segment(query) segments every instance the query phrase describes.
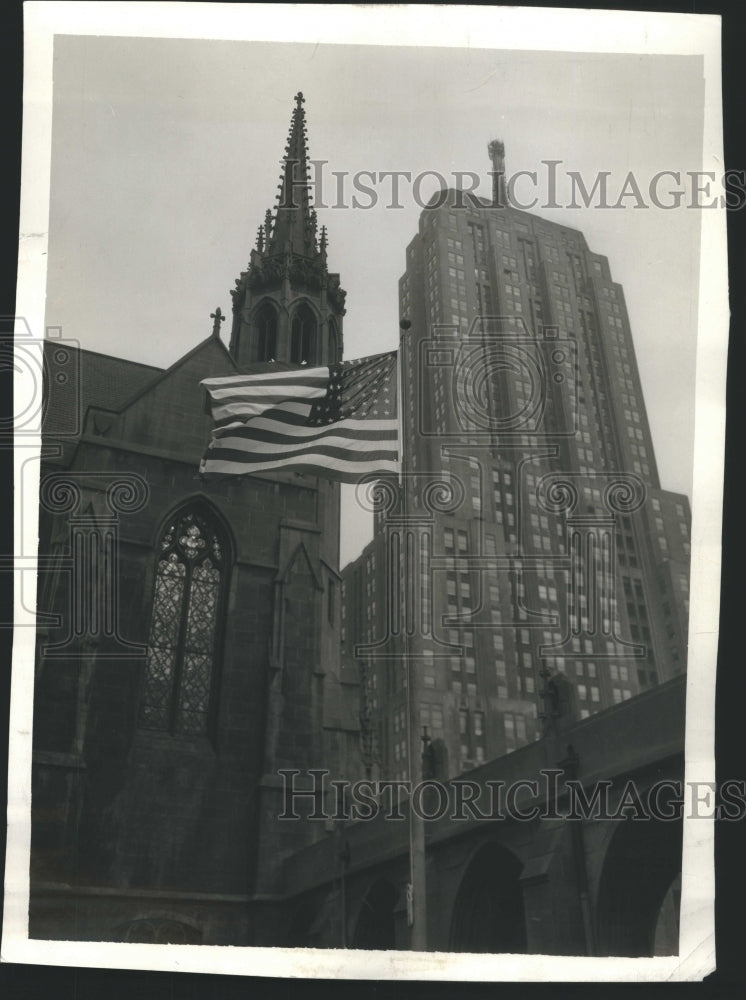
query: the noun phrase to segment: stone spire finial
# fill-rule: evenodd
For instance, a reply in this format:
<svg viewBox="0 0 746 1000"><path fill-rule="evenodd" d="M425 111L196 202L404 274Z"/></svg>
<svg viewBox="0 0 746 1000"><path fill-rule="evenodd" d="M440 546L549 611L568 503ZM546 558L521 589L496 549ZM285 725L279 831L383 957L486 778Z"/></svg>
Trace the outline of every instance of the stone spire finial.
<svg viewBox="0 0 746 1000"><path fill-rule="evenodd" d="M295 253L312 257L316 252L316 239L312 218L305 112L303 105L306 101L301 91L295 95L295 100L278 189L278 201L271 231L265 226L265 245L268 253L280 253L289 248Z"/></svg>

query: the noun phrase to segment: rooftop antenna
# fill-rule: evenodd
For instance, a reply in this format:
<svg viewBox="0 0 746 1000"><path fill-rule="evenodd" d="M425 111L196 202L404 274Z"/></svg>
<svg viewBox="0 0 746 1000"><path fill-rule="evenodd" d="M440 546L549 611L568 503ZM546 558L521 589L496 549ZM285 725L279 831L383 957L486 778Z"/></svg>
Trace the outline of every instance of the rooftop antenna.
<svg viewBox="0 0 746 1000"><path fill-rule="evenodd" d="M492 164L492 176L493 182L492 203L494 207L503 208L507 206L507 198L505 180L505 147L502 140L494 139L488 145L488 151Z"/></svg>

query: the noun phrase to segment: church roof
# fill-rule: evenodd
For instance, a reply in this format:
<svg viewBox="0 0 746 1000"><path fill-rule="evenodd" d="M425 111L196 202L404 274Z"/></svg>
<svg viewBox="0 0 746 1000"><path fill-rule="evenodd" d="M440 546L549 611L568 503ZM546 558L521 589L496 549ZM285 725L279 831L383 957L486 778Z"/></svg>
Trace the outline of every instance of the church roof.
<svg viewBox="0 0 746 1000"><path fill-rule="evenodd" d="M78 438L98 437L179 455L181 459L198 463L208 439L212 423L205 406L204 393L200 384L202 379L236 372L236 364L215 332L199 343L166 369L137 363L88 351L63 348L53 342L47 342L46 412L42 430L47 439L63 446L57 457L63 465L73 456ZM59 371L58 357L65 352L70 356L64 374Z"/></svg>
<svg viewBox="0 0 746 1000"><path fill-rule="evenodd" d="M117 410L124 406L127 401L163 373L161 368L87 350L58 344L47 339L44 345L46 367L49 381L45 388L45 404L43 430L51 434L62 433L68 435L79 433L87 410L91 406ZM67 353L64 361L59 350Z"/></svg>

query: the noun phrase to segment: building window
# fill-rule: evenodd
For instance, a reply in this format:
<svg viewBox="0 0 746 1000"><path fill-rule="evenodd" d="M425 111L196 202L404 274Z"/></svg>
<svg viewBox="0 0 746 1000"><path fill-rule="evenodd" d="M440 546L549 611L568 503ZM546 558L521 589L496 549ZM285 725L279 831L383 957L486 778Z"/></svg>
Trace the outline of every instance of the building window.
<svg viewBox="0 0 746 1000"><path fill-rule="evenodd" d="M292 323L291 354L290 362L299 364L306 363L314 363L316 359L316 321L313 313L308 305L302 303L295 312Z"/></svg>
<svg viewBox="0 0 746 1000"><path fill-rule="evenodd" d="M336 323L332 318L329 318L328 325L328 341L329 343L328 358L328 364L336 364L339 360L339 341Z"/></svg>
<svg viewBox="0 0 746 1000"><path fill-rule="evenodd" d="M211 696L214 692L214 680L224 592L227 573L227 544L216 521L201 504L184 508L169 521L159 541L151 624L139 724L143 728L194 736L207 735Z"/></svg>
<svg viewBox="0 0 746 1000"><path fill-rule="evenodd" d="M507 751L510 752L515 748L515 722L512 715L506 713L503 718L506 746Z"/></svg>
<svg viewBox="0 0 746 1000"><path fill-rule="evenodd" d="M432 651L428 650L424 650L424 657L422 677L424 687L434 688L436 683L435 670Z"/></svg>
<svg viewBox="0 0 746 1000"><path fill-rule="evenodd" d="M256 315L255 323L257 335L257 362L267 362L276 359L277 321L277 316L274 307L266 301L259 309Z"/></svg>
<svg viewBox="0 0 746 1000"><path fill-rule="evenodd" d="M328 621L333 627L335 618L336 596L336 585L334 580L330 579L328 587Z"/></svg>

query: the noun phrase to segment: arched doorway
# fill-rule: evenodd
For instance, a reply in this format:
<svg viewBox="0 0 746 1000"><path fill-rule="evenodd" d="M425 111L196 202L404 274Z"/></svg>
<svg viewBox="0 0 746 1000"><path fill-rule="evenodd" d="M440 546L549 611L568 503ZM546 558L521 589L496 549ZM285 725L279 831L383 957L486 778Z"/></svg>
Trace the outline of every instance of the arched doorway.
<svg viewBox="0 0 746 1000"><path fill-rule="evenodd" d="M455 902L451 928L451 951L458 952L491 953L523 953L526 949L526 939L522 890L519 880L523 865L514 854L497 843L492 842L483 845L472 858L463 877Z"/></svg>
<svg viewBox="0 0 746 1000"><path fill-rule="evenodd" d="M678 953L678 920L682 847L682 821L637 821L629 819L621 822L612 837L604 859L597 902L598 952L602 955L637 957Z"/></svg>
<svg viewBox="0 0 746 1000"><path fill-rule="evenodd" d="M387 881L380 879L372 884L366 893L362 903L353 938L352 947L356 949L371 950L391 950L395 948L395 936L394 909L398 895L396 888Z"/></svg>

